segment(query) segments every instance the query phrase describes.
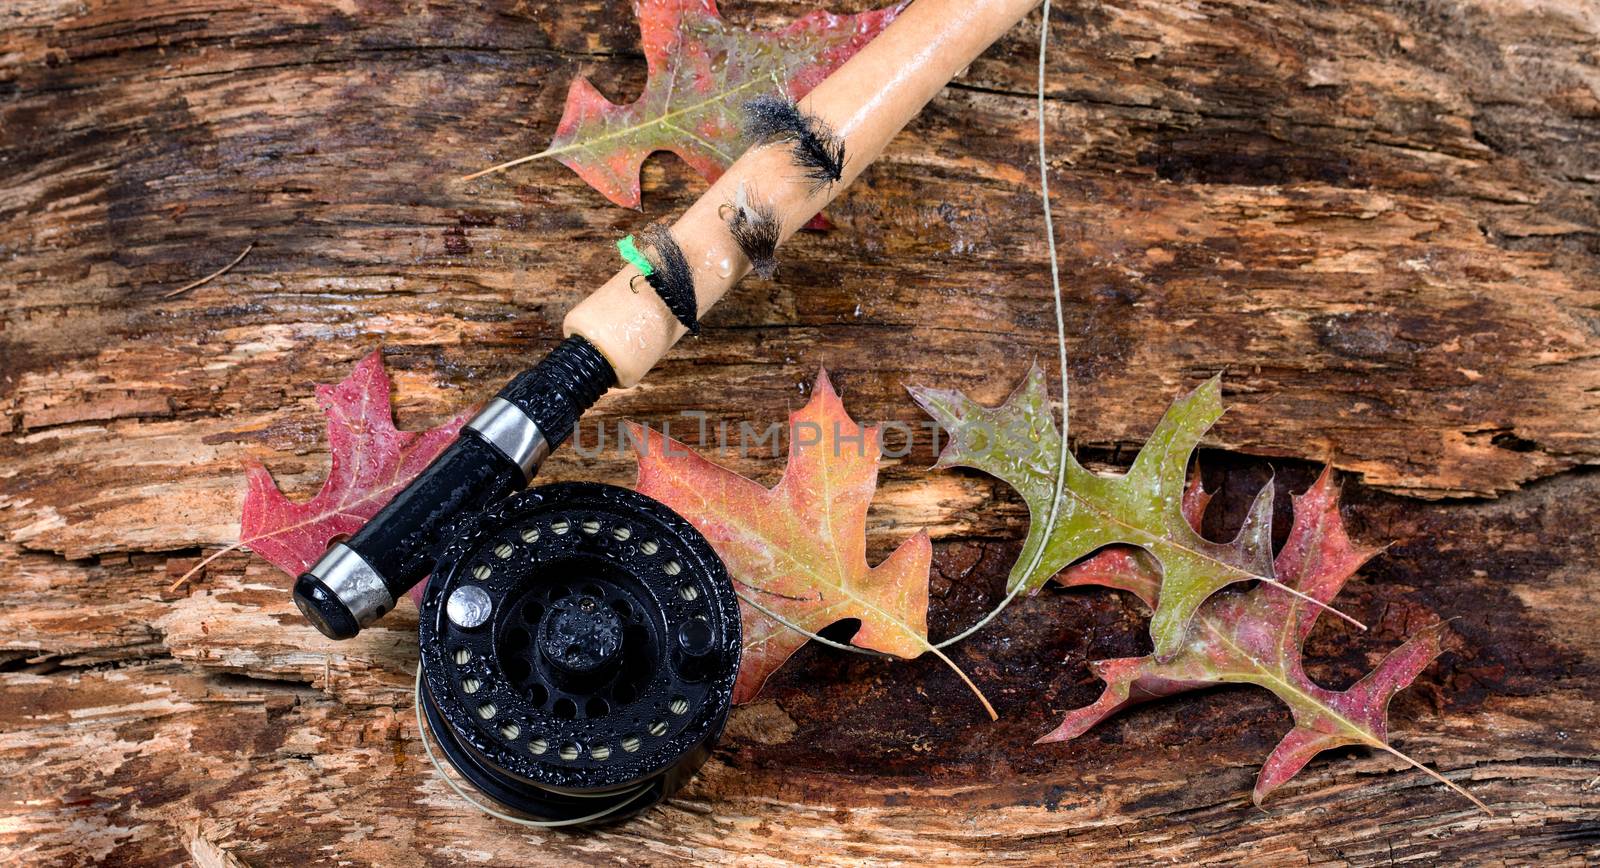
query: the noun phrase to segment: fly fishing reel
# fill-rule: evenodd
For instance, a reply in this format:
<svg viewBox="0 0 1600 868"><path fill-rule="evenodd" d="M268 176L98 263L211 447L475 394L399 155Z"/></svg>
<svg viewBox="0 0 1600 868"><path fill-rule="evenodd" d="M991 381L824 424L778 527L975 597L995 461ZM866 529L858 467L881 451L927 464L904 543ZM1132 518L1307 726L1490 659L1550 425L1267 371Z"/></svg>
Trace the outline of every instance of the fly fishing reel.
<svg viewBox="0 0 1600 868"><path fill-rule="evenodd" d="M672 795L705 762L726 721L740 658L741 634L737 598L721 561L698 530L661 503L628 489L593 483L560 483L519 493L444 529L436 568L421 603L419 701L429 729L451 765L479 791L517 815L554 826L622 820Z"/></svg>

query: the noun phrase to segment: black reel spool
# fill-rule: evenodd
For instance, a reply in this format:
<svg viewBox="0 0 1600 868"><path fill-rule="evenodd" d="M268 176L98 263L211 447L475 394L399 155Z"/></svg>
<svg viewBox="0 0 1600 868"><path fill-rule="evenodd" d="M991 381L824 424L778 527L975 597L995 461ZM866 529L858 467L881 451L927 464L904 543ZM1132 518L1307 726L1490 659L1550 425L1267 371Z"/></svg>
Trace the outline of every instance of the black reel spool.
<svg viewBox="0 0 1600 868"><path fill-rule="evenodd" d="M530 820L569 825L610 822L631 816L671 796L703 765L726 722L740 657L741 633L737 597L721 561L698 530L661 503L628 489L593 483L560 483L524 491L447 530L437 566L424 594L420 623L421 665L419 697L430 731L455 769L491 800Z"/></svg>

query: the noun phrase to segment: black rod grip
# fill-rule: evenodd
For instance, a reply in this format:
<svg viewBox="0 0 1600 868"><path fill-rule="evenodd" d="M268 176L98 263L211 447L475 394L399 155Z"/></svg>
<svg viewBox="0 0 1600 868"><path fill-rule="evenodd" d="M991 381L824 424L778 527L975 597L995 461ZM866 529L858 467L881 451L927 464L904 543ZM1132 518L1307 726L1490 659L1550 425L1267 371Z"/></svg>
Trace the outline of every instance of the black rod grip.
<svg viewBox="0 0 1600 868"><path fill-rule="evenodd" d="M392 610L396 601L432 570L436 531L453 516L478 509L523 487L522 470L472 431L466 430L389 503L352 536L297 579L293 595L301 611L324 634L336 639L352 638L364 626Z"/></svg>
<svg viewBox="0 0 1600 868"><path fill-rule="evenodd" d="M498 397L517 406L538 424L552 448L568 439L582 413L592 406L616 381L613 369L601 353L581 335L566 339L536 366L521 373L502 389Z"/></svg>
<svg viewBox="0 0 1600 868"><path fill-rule="evenodd" d="M616 381L612 368L593 345L577 336L566 339L535 367L520 374L463 429L456 440L349 540L333 545L319 561L297 579L293 593L296 604L312 624L330 638L348 639L392 609L397 600L433 571L442 530L458 516L483 509L526 486L546 454L569 437L579 417Z"/></svg>

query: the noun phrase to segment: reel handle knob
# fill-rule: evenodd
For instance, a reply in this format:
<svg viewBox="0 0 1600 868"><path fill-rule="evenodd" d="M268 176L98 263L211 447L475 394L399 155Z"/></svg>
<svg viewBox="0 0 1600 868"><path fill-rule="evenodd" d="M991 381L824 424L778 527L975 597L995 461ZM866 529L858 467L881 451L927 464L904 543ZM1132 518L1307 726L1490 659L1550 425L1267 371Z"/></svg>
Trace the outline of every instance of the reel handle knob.
<svg viewBox="0 0 1600 868"><path fill-rule="evenodd" d="M479 510L527 486L550 451L569 437L580 415L616 382L610 363L585 338L574 336L563 341L541 363L519 375L462 429L456 440L350 539L336 544L295 582L293 596L299 610L324 636L347 640L394 608L396 600L433 571L442 528L458 515Z"/></svg>

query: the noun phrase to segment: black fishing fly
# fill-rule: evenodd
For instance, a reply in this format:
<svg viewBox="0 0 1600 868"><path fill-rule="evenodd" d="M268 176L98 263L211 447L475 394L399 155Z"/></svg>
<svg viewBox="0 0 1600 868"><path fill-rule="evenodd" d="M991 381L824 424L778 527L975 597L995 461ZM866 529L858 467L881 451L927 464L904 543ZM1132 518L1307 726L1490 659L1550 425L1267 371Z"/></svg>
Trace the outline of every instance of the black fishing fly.
<svg viewBox="0 0 1600 868"><path fill-rule="evenodd" d="M813 194L828 186L841 180L846 155L844 142L824 120L802 112L794 101L775 96L762 96L746 102L743 107L745 137L755 144L769 144L782 141L791 141L794 163L806 171L806 177L813 182Z"/></svg>
<svg viewBox="0 0 1600 868"><path fill-rule="evenodd" d="M650 226L638 233L638 240L652 267L652 271L644 277L674 316L693 335L699 335L700 329L693 274L682 250L666 226L658 224Z"/></svg>

